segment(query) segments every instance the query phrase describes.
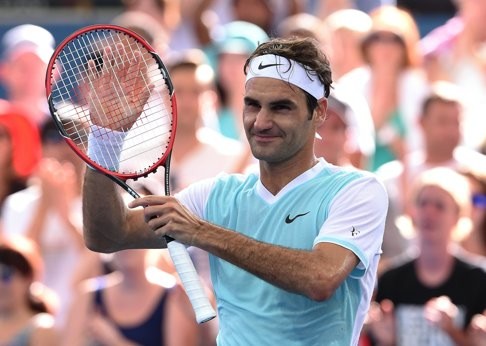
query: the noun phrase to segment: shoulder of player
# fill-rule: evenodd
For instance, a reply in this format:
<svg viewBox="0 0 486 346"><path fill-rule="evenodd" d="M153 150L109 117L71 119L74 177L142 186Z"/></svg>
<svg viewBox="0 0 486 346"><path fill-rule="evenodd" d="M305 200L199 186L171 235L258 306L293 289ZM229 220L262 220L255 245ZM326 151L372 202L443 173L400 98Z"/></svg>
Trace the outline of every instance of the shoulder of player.
<svg viewBox="0 0 486 346"><path fill-rule="evenodd" d="M204 207L210 196L213 192L224 191L224 196L230 197L229 191L233 192L245 186L253 184L259 178L254 174L245 175L243 174L236 174L220 173L215 177L201 180L190 185L177 193L175 196L180 202L194 212L198 213L198 215L202 215Z"/></svg>
<svg viewBox="0 0 486 346"><path fill-rule="evenodd" d="M350 182L346 185L350 188L357 186L361 189L367 186L372 187L376 187L385 191L384 185L381 179L374 173L368 171L362 170L352 167L342 167L338 166L328 165L327 168L331 174L336 175L337 179L347 180Z"/></svg>
<svg viewBox="0 0 486 346"><path fill-rule="evenodd" d="M210 191L218 185L235 185L235 186L244 184L253 183L258 180L258 176L255 174L250 174L232 173L220 172L217 176L210 178L201 180L190 185L187 189L207 189Z"/></svg>

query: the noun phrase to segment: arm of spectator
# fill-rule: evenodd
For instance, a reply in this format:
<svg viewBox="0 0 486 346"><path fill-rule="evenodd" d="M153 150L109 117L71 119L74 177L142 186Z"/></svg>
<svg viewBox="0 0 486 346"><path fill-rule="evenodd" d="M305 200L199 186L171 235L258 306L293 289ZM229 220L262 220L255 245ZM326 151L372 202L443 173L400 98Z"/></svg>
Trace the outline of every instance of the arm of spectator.
<svg viewBox="0 0 486 346"><path fill-rule="evenodd" d="M71 305L69 309L65 325L61 330L62 340L61 346L85 346L87 338L86 329L86 325L93 313L93 294L87 290L87 281L75 288Z"/></svg>
<svg viewBox="0 0 486 346"><path fill-rule="evenodd" d="M43 159L40 164L37 176L40 182L40 199L30 224L28 227L26 235L39 244L44 231L49 213L57 213L62 221L66 231L70 234L77 245L81 248L83 244L82 234L81 231L72 218L71 209L79 192L76 192L77 186L74 168L71 164L64 164L52 159Z"/></svg>
<svg viewBox="0 0 486 346"><path fill-rule="evenodd" d="M167 303L167 309L164 315L164 334L167 338L166 340L168 345L181 346L196 346L200 343L200 339L202 335L200 328L205 328L205 324L199 327L195 319L194 313L192 309L188 298L180 284L178 284L169 291L169 295ZM204 340L203 345L208 344L208 340ZM215 342L215 335L212 341Z"/></svg>

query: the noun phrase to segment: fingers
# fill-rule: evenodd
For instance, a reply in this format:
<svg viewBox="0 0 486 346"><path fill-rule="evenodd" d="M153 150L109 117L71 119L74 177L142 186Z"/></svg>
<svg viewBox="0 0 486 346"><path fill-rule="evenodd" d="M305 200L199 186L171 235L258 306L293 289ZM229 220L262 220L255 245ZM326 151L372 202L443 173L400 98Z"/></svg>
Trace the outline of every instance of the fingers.
<svg viewBox="0 0 486 346"><path fill-rule="evenodd" d="M392 301L388 299L384 299L381 303L380 306L382 313L388 315L392 315L394 311L394 305Z"/></svg>
<svg viewBox="0 0 486 346"><path fill-rule="evenodd" d="M164 196L148 195L150 196L145 196L134 200L128 203L128 207L132 209L135 208L140 207L144 207L156 205L162 205L170 201L175 201L175 198L171 196Z"/></svg>

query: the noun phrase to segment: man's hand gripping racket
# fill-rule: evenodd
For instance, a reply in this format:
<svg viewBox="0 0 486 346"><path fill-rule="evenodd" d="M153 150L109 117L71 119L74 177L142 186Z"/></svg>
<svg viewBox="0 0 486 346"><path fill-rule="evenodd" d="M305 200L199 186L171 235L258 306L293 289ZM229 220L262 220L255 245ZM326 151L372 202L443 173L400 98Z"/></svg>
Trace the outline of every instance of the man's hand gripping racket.
<svg viewBox="0 0 486 346"><path fill-rule="evenodd" d="M135 198L141 197L126 183L126 179L137 179L154 172L160 166L165 167L165 194L170 195L169 176L170 156L174 139L177 120L176 98L169 75L160 58L143 38L124 28L111 25L97 25L80 29L64 40L55 51L48 66L46 81L46 91L51 114L66 142L89 166L105 174ZM166 237L169 252L194 309L198 323L209 321L216 315L208 299L185 246Z"/></svg>

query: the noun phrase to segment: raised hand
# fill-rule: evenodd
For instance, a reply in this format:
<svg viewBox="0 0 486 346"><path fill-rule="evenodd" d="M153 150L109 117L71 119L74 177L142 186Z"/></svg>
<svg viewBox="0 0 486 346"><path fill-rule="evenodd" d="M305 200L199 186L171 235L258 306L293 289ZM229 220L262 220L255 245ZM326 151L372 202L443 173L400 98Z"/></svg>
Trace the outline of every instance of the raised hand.
<svg viewBox="0 0 486 346"><path fill-rule="evenodd" d="M367 320L367 325L370 331L373 336L377 341L379 345L394 345L396 337L395 332L395 326L394 307L393 303L389 300L385 300L380 303L376 302L372 302L368 313Z"/></svg>
<svg viewBox="0 0 486 346"><path fill-rule="evenodd" d="M445 331L450 330L453 326L454 320L459 312L457 306L452 303L448 296L441 296L440 297L434 298L430 300L426 303L424 312L426 320L444 330Z"/></svg>
<svg viewBox="0 0 486 346"><path fill-rule="evenodd" d="M99 71L94 60L88 60L88 79L89 85L88 102L90 115L92 123L98 126L107 128L117 131L126 131L130 129L142 112L147 101L154 86L150 81L147 75L147 67L140 51L136 51L132 54L127 52L123 44L118 43L113 51L112 47L105 47L103 53L103 65Z"/></svg>

